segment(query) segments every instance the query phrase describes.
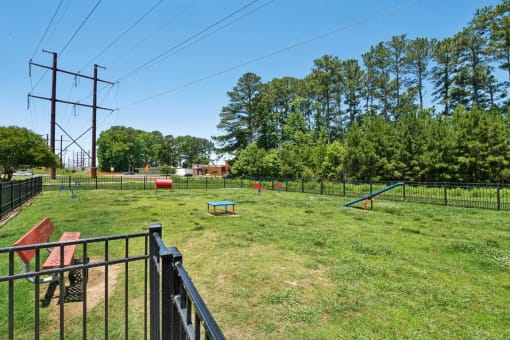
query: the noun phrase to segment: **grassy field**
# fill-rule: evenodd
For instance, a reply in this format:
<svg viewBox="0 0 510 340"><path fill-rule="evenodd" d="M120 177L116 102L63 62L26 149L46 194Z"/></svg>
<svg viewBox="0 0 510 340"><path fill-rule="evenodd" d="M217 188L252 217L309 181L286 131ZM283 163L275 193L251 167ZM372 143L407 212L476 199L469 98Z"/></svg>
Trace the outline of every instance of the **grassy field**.
<svg viewBox="0 0 510 340"><path fill-rule="evenodd" d="M344 338L510 338L510 215L504 212L427 205L377 200L373 211L340 207L349 198L264 190L260 196L250 189L215 189L211 190L137 191L77 190L78 199L70 199L68 192L46 192L0 229L0 247L9 246L44 216L50 216L57 228L56 235L64 231L81 231L83 238L143 231L152 222L162 222L163 238L167 246L177 246L183 255L185 267L226 336L233 339L321 339ZM236 202L237 217L208 215L206 201L231 200ZM89 316L90 336L101 335L101 304ZM50 314L42 309L43 338L53 338ZM0 283L0 314L6 316L7 286ZM122 312L113 316L110 328L114 338L122 322ZM17 290L17 299L33 295L27 282ZM32 310L17 308L16 319L30 319ZM70 334L79 333L80 321L69 320ZM133 285L133 299L139 298L143 291L141 283ZM0 338L6 338L6 317L0 319ZM0 258L0 276L8 273L5 258ZM143 318L134 316L130 322L136 330ZM141 307L129 304L133 311ZM136 338L138 333L134 330L130 337ZM135 266L129 270L140 270Z"/></svg>

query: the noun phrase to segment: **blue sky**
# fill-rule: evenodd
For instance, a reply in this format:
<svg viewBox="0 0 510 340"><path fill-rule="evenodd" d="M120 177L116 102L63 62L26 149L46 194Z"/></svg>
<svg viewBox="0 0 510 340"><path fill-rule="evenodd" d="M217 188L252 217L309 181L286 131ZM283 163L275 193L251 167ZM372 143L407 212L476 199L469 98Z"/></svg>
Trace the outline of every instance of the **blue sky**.
<svg viewBox="0 0 510 340"><path fill-rule="evenodd" d="M205 138L221 134L216 128L222 106L229 104L227 94L245 72L255 72L265 81L286 76L301 78L310 73L314 60L326 54L338 56L342 60L359 57L378 42L390 40L393 35L407 34L408 38L424 37L441 39L459 32L473 16L475 9L488 5L497 5L500 1L464 0L320 0L308 1L286 0L218 0L214 1L156 0L102 0L87 20L85 20L99 0L27 0L23 1L4 1L0 15L0 62L2 66L0 100L0 126L14 125L26 127L39 134L48 134L50 127L50 106L48 101L32 99L27 110L27 93L48 98L51 94L51 74L38 67L32 67L29 78L29 61L50 66L53 58L41 49L59 53L58 68L92 76L94 62L106 68L99 70L99 78L119 84L113 87L100 86L98 105L116 110L98 112L98 134L114 125L120 125L148 131L158 130L165 135L190 135ZM90 149L91 109L57 104L57 139L69 140L68 133L74 140L83 134L78 141L86 151ZM71 75L58 74L57 98L91 104L92 82L85 79L77 81ZM158 62L132 73L153 60Z"/></svg>

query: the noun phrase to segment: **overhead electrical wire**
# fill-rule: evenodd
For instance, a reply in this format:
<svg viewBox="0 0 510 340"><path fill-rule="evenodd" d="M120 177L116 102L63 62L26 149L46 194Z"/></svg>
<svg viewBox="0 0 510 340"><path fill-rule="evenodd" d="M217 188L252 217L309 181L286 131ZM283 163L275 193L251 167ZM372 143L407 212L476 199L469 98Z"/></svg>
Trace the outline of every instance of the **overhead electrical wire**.
<svg viewBox="0 0 510 340"><path fill-rule="evenodd" d="M327 32L315 36L311 38L300 41L293 44L261 56L227 68L209 75L187 83L177 87L163 91L151 96L138 100L119 108L119 109L130 106L136 105L179 90L218 76L234 70L277 55L321 39L339 32L365 23L394 13L404 8L409 7L425 0L412 0L399 5L393 8L380 12L376 14L356 21L348 24L337 27Z"/></svg>
<svg viewBox="0 0 510 340"><path fill-rule="evenodd" d="M102 1L103 0L99 0L89 13L76 30L65 45L61 50L59 53L60 56L67 48L74 39L79 32L92 15Z"/></svg>
<svg viewBox="0 0 510 340"><path fill-rule="evenodd" d="M61 0L58 5L53 14L50 20L39 41L33 52L31 57L30 60L32 60L35 56L45 38L59 11L64 1L65 0ZM33 125L37 125L37 123L34 124L34 117L33 110L28 107L26 108L29 109L31 113L32 123ZM33 84L32 79L30 76L30 87L32 92L35 87ZM47 72L45 72L37 83L36 87L43 78L46 73ZM29 106L29 102L28 101L27 106ZM28 99L29 101L29 96Z"/></svg>
<svg viewBox="0 0 510 340"><path fill-rule="evenodd" d="M210 25L207 29L205 29L182 42L174 46L173 48L166 51L168 53L165 58L169 57L199 42L229 26L240 20L245 17L261 9L274 1L275 0L271 0L267 1L261 5L246 13L227 23L213 31L193 41L192 42L192 38L197 36L201 34L207 30L230 18L236 14L250 6L254 3L260 0L256 0L231 13L214 24ZM127 75L135 72L131 71L129 72L114 83L117 85L119 84L121 79L125 79L129 76ZM100 93L110 86L104 85L99 91ZM88 99L91 95L86 96L82 100ZM171 49L174 53L169 53ZM188 45L184 43L189 42ZM180 45L181 48L177 49Z"/></svg>
<svg viewBox="0 0 510 340"><path fill-rule="evenodd" d="M70 38L65 45L58 54L61 55L67 48L74 39L79 32L83 27L97 8L102 1L103 0L99 0L96 4L88 14L86 17L78 27ZM30 92L33 92L36 87L37 87L44 77L48 71L49 70L46 70L41 77L33 87L32 85Z"/></svg>
<svg viewBox="0 0 510 340"><path fill-rule="evenodd" d="M141 22L160 5L162 4L164 0L160 0L147 11L132 24L123 32L118 36L109 44L104 48L95 56L84 66L81 68L80 72L88 66L95 60L101 56L103 54L122 38Z"/></svg>
<svg viewBox="0 0 510 340"><path fill-rule="evenodd" d="M181 46L181 48L175 50L171 53L164 58L172 56L185 49L205 39L218 32L239 21L245 17L252 14L257 11L261 9L271 3L275 1L276 0L270 0L263 3L263 4L244 14L225 24L219 27L213 31L193 41L192 41L185 45Z"/></svg>
<svg viewBox="0 0 510 340"><path fill-rule="evenodd" d="M33 59L41 44L45 38L47 33L53 22L64 1L65 0L61 0L54 12L42 36L33 52L31 59Z"/></svg>
<svg viewBox="0 0 510 340"><path fill-rule="evenodd" d="M168 57L168 54L187 43L216 26L227 20L242 11L251 6L260 0L254 0L249 3L245 5L212 24L203 29L189 37L177 44L166 50L157 56L153 58L129 72L123 76L119 78L119 81L127 78L139 72L162 61Z"/></svg>
<svg viewBox="0 0 510 340"><path fill-rule="evenodd" d="M130 26L114 39L95 56L85 65L77 72L80 73L88 66L103 54L128 33L139 24L151 13L160 5L164 2L164 0L160 0L148 10L130 25ZM82 99L80 102L92 96L92 93ZM99 90L101 93L106 88L110 86L106 86Z"/></svg>

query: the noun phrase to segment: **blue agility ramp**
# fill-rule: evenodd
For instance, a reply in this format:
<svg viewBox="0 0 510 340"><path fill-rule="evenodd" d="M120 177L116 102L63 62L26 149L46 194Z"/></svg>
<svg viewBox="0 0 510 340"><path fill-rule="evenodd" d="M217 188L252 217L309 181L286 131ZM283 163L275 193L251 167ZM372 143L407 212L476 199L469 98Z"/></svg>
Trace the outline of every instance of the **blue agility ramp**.
<svg viewBox="0 0 510 340"><path fill-rule="evenodd" d="M392 189L403 184L402 182L397 182L380 190L356 199L349 202L343 204L344 207L348 207L359 202L361 202L368 199L371 199L376 196L382 193Z"/></svg>

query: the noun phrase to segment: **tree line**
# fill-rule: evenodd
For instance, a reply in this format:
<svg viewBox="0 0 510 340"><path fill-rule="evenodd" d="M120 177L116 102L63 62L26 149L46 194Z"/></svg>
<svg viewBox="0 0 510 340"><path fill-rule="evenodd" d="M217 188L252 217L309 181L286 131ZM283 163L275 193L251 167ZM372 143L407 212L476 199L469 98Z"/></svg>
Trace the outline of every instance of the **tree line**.
<svg viewBox="0 0 510 340"><path fill-rule="evenodd" d="M0 182L5 181L10 181L15 171L21 166L45 166L49 167L58 165L58 157L50 151L45 140L39 135L25 128L14 126L0 126Z"/></svg>
<svg viewBox="0 0 510 340"><path fill-rule="evenodd" d="M100 171L126 171L147 166L152 167L168 166L173 167L179 166L190 167L193 163L198 164L208 164L211 156L214 150L214 144L210 141L203 138L188 136L175 136L170 135L164 136L161 132L157 131L147 132L129 127L119 126L114 126L109 129L101 132L97 142L98 149L97 151Z"/></svg>
<svg viewBox="0 0 510 340"><path fill-rule="evenodd" d="M342 60L327 54L314 61L311 73L302 79L290 77L277 78L265 83L252 71L242 75L232 90L228 92L229 102L221 111L217 128L223 133L212 138L219 146L219 151L234 156L232 171L236 175L257 176L316 177L363 179L401 179L423 181L506 181L510 179L510 145L508 141L510 134L508 87L510 75L510 0L503 0L498 6L486 6L476 11L471 21L459 33L441 40L422 38L410 39L404 34L373 46L359 59Z"/></svg>

